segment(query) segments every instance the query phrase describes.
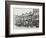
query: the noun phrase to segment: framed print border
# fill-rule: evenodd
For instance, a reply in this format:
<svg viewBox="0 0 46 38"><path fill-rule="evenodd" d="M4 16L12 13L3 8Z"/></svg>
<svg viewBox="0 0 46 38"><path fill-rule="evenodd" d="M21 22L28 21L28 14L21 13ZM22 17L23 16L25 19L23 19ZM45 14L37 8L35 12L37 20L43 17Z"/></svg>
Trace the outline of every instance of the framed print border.
<svg viewBox="0 0 46 38"><path fill-rule="evenodd" d="M37 2L24 2L20 1L22 2L18 1L5 1L5 36L8 37L16 37L29 36L34 36L41 35L45 35L45 3ZM42 34L41 32L39 33L31 33L23 34L19 34L9 35L10 31L9 33L10 26L9 28L10 20L10 8L9 10L11 4L12 5L13 4L17 4L24 5L31 5L42 6L43 10L42 8L42 15L43 13L42 20L43 20L42 25L43 26L42 29Z"/></svg>

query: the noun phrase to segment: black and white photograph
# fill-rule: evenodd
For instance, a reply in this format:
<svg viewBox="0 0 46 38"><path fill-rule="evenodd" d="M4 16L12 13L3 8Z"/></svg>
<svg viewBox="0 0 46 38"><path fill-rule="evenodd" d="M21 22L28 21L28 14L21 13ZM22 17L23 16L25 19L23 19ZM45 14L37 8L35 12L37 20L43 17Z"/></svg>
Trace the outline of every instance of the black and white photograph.
<svg viewBox="0 0 46 38"><path fill-rule="evenodd" d="M39 9L31 8L13 8L13 31L16 30L26 30L31 29L35 29L39 28Z"/></svg>
<svg viewBox="0 0 46 38"><path fill-rule="evenodd" d="M35 28L33 27L39 28L39 9L27 8L14 8L13 11L14 9L13 14L13 18L14 20L13 21L14 25L13 23L14 28L18 29L17 28L19 29L20 26L20 29L24 27L27 28Z"/></svg>
<svg viewBox="0 0 46 38"><path fill-rule="evenodd" d="M6 7L7 7L6 9L8 10L5 11L7 12L8 15L8 19L6 21L8 20L8 22L7 22L8 25L7 25L7 31L8 33L6 34L8 36L17 36L17 35L19 36L19 35L21 36L21 35L24 36L24 33L26 37L26 34L29 36L29 33L30 35L42 35L43 34L44 35L44 25L43 25L43 20L44 18L43 18L43 11L45 11L43 10L44 8L43 8L43 5L44 3L36 3L34 4L34 3L32 3L31 2L29 3L29 2L16 2L16 3L15 2L13 3L13 2L6 2L7 4L6 4ZM28 3L26 4L26 3ZM39 4L37 5L37 4ZM10 3L10 4L9 4ZM30 3L31 3L31 4ZM7 11L8 11L8 12ZM6 17L7 18L7 17ZM8 34L8 35L7 34Z"/></svg>

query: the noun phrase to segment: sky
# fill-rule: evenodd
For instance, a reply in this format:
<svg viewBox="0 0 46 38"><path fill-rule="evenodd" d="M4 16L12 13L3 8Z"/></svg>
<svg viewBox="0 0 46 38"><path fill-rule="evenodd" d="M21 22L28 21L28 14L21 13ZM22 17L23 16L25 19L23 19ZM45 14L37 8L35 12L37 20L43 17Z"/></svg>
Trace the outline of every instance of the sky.
<svg viewBox="0 0 46 38"><path fill-rule="evenodd" d="M33 9L31 8L13 8L13 14L16 15L22 15L22 13L25 14L25 13L29 13L30 11L33 12Z"/></svg>

